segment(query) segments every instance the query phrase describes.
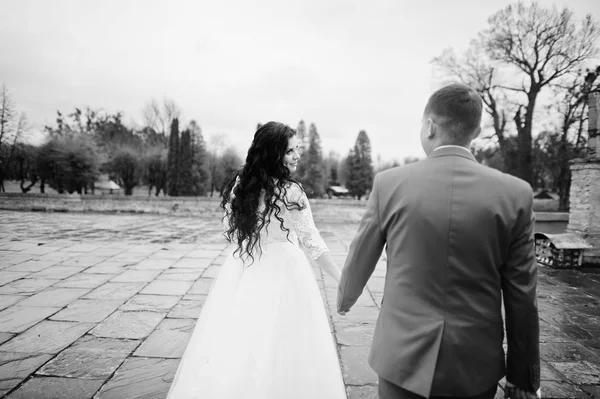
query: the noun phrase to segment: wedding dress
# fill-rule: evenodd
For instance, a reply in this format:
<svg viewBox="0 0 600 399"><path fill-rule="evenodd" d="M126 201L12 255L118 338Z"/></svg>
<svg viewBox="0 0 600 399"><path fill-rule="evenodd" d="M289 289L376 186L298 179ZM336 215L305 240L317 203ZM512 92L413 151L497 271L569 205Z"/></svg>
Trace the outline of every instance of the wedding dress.
<svg viewBox="0 0 600 399"><path fill-rule="evenodd" d="M285 227L289 229L289 236L280 229L280 222L273 216L267 230L261 232L262 256L255 256L255 262L249 266L232 253L225 261L220 274L212 286L180 364L168 395L168 399L347 399L334 340L331 333L325 308L312 267L307 256L315 260L328 249L315 226L306 196L298 186L292 185L287 191L288 202L304 203L304 210L289 210L281 204L281 215Z"/></svg>

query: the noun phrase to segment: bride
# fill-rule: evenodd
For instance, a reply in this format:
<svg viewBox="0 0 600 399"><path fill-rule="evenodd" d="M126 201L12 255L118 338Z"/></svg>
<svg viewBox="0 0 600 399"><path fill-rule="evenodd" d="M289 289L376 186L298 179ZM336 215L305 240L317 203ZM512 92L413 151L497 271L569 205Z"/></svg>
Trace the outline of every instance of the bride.
<svg viewBox="0 0 600 399"><path fill-rule="evenodd" d="M299 162L298 143L294 130L281 123L269 122L257 130L247 154L246 163L230 184L221 204L225 211L225 237L237 247L224 262L221 273L214 282L182 359L168 395L169 399L225 399L229 398L270 399L313 399L347 399L335 345L330 329L326 312L309 258L339 282L340 273L314 224L308 200L301 186L290 177Z"/></svg>

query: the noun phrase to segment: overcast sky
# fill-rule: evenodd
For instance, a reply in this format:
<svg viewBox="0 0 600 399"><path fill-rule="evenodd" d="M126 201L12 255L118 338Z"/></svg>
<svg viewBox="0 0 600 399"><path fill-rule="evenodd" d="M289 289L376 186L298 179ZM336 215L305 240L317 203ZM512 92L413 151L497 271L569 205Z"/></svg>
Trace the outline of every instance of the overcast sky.
<svg viewBox="0 0 600 399"><path fill-rule="evenodd" d="M244 156L258 122L277 120L296 127L300 120L316 124L326 152L332 149L345 156L361 129L366 130L372 141L374 158L401 159L409 155L422 156L418 135L422 110L437 81L430 60L446 48L464 49L476 33L487 26L487 17L511 3L507 0L409 0L297 0L293 1L271 0L192 0L188 1L156 0L51 1L0 0L0 81L8 86L18 107L27 113L34 127L53 123L57 109L67 113L78 107L101 108L109 112L124 111L128 123L141 123L141 108L151 99L172 98L182 110L184 120L196 119L207 138L218 132L224 132ZM578 18L590 13L600 16L600 0L543 0L541 4L571 7Z"/></svg>

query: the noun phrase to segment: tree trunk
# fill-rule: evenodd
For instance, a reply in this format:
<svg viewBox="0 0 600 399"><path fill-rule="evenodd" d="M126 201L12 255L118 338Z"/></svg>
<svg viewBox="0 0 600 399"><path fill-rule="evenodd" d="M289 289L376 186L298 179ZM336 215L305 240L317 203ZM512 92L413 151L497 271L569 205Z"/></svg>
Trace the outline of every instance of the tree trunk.
<svg viewBox="0 0 600 399"><path fill-rule="evenodd" d="M5 174L2 161L0 159L0 192L5 192L4 183L5 178Z"/></svg>
<svg viewBox="0 0 600 399"><path fill-rule="evenodd" d="M43 177L40 181L40 193L45 194L45 180Z"/></svg>
<svg viewBox="0 0 600 399"><path fill-rule="evenodd" d="M36 183L37 182L37 178L35 176L32 181L31 181L29 185L25 186L25 181L23 178L20 183L20 188L23 194L24 193L28 193L31 189Z"/></svg>
<svg viewBox="0 0 600 399"><path fill-rule="evenodd" d="M19 161L20 181L20 188L22 192L22 193L26 193L30 191L30 189L34 186L37 181L37 176L34 175L32 180L30 184L27 186L25 186L25 174L23 169L24 159L20 159Z"/></svg>
<svg viewBox="0 0 600 399"><path fill-rule="evenodd" d="M584 126L584 122L587 120L584 115L586 110L587 104L588 103L584 102L581 111L579 118L578 117L579 123L577 129L577 137L575 145L576 156L581 156L580 152L584 149L586 144L583 139L582 136Z"/></svg>
<svg viewBox="0 0 600 399"><path fill-rule="evenodd" d="M518 135L518 152L519 156L518 177L532 185L533 181L532 139L532 133L533 117L537 96L539 92L539 88L532 87L528 95L528 103L525 110L524 121L522 121L521 108L520 106L515 117L515 119Z"/></svg>
<svg viewBox="0 0 600 399"><path fill-rule="evenodd" d="M567 135L568 127L561 138L560 158L560 167L558 183L559 203L559 211L568 211L570 207L569 198L571 182L571 175L569 161L570 155L568 149Z"/></svg>
<svg viewBox="0 0 600 399"><path fill-rule="evenodd" d="M519 138L519 150L520 170L519 177L532 185L533 170L532 149L531 124L526 122L524 127Z"/></svg>
<svg viewBox="0 0 600 399"><path fill-rule="evenodd" d="M568 134L571 124L570 112L568 112L564 121L563 120L563 125L559 152L560 162L560 166L558 180L559 206L559 211L568 211L570 207L569 199L571 182L571 175L569 161L571 157L569 150Z"/></svg>
<svg viewBox="0 0 600 399"><path fill-rule="evenodd" d="M35 179L27 186L24 185L24 180L21 180L20 186L22 193L28 193L35 184L36 184L37 180L37 179L33 178Z"/></svg>
<svg viewBox="0 0 600 399"><path fill-rule="evenodd" d="M560 179L558 190L559 192L559 210L565 212L569 211L570 207L570 203L569 198L571 182L570 170L563 173L568 176Z"/></svg>

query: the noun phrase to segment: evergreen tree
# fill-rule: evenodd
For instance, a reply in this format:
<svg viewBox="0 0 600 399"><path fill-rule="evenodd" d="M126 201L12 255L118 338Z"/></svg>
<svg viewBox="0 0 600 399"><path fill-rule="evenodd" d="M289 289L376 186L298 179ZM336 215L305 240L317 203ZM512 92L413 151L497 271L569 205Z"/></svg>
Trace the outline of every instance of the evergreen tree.
<svg viewBox="0 0 600 399"><path fill-rule="evenodd" d="M371 155L371 146L369 137L365 131L361 130L357 138L353 149L347 159L347 165L348 175L346 185L352 196L359 198L363 197L372 187L373 179L373 169Z"/></svg>
<svg viewBox="0 0 600 399"><path fill-rule="evenodd" d="M299 143L302 144L308 144L308 134L307 136L305 121L301 120L298 125L296 131Z"/></svg>
<svg viewBox="0 0 600 399"><path fill-rule="evenodd" d="M339 184L338 177L338 164L336 163L337 164L332 164L329 169L330 175L330 180L332 184Z"/></svg>
<svg viewBox="0 0 600 399"><path fill-rule="evenodd" d="M305 181L308 160L306 158L306 151L304 151L308 146L308 137L306 133L306 129L305 122L301 119L296 130L298 142L300 149L301 156L295 173L294 174L295 179L301 182Z"/></svg>
<svg viewBox="0 0 600 399"><path fill-rule="evenodd" d="M178 196L179 162L179 123L177 118L174 118L171 125L169 140L168 158L167 177L167 194L170 196Z"/></svg>
<svg viewBox="0 0 600 399"><path fill-rule="evenodd" d="M325 177L326 177L327 186L335 185L339 185L339 175L338 170L340 166L340 157L338 153L334 151L330 151L328 155L324 160L325 171L326 173Z"/></svg>
<svg viewBox="0 0 600 399"><path fill-rule="evenodd" d="M193 157L194 189L195 195L206 195L210 180L209 160L205 141L200 126L195 121L191 121L189 128L191 135Z"/></svg>
<svg viewBox="0 0 600 399"><path fill-rule="evenodd" d="M306 159L306 173L304 181L305 188L307 188L307 194L311 197L322 197L325 190L325 177L322 152L320 137L314 123L311 123L309 130L309 144Z"/></svg>
<svg viewBox="0 0 600 399"><path fill-rule="evenodd" d="M360 179L359 176L359 171L356 160L355 151L356 146L350 150L348 155L345 160L345 185L349 192L351 196L359 198L357 194Z"/></svg>
<svg viewBox="0 0 600 399"><path fill-rule="evenodd" d="M187 196L192 196L196 194L194 177L194 162L190 131L187 129L182 132L181 137L178 156L179 160L178 170L179 169L177 189L178 195Z"/></svg>
<svg viewBox="0 0 600 399"><path fill-rule="evenodd" d="M365 131L361 130L357 138L356 143L355 155L357 156L359 161L361 173L361 177L363 185L365 192L371 189L374 175L373 170L370 139Z"/></svg>

